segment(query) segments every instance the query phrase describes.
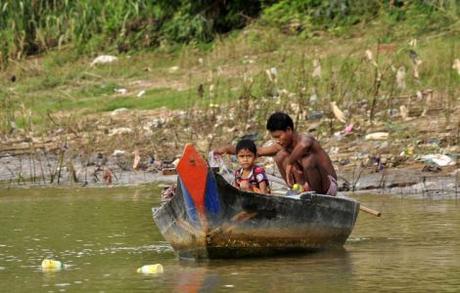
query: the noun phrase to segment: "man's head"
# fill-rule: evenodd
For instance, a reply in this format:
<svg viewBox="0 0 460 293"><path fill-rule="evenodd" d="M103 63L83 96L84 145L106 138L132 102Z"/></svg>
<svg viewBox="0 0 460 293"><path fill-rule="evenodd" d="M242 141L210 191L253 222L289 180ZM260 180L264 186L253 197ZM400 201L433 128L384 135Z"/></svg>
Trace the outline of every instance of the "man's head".
<svg viewBox="0 0 460 293"><path fill-rule="evenodd" d="M292 144L292 135L294 131L294 126L293 122L291 118L288 114L281 112L275 112L268 118L266 128L270 133L272 137L276 140L278 144L285 148L288 147Z"/></svg>

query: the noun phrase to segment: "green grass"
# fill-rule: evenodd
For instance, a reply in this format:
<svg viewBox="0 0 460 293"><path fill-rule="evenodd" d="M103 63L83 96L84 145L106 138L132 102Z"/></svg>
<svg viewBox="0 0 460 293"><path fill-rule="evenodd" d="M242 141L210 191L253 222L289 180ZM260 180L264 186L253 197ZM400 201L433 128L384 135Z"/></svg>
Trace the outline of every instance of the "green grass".
<svg viewBox="0 0 460 293"><path fill-rule="evenodd" d="M303 109L329 111L329 101L336 101L340 108L354 115L366 116L366 109L356 106L358 102L373 100L376 67L366 59L365 50L371 50L382 74L382 83L377 96L378 111L385 111L386 101L389 95L414 95L418 90L432 89L439 93L448 93L453 102L458 101L460 86L460 78L451 67L459 47L455 31L428 32L417 36L412 34L410 28L400 27L399 36L391 39L394 49L377 54L376 48L386 31L378 18L375 23L364 30L358 26L346 37L336 37L328 33L311 40L283 34L273 28L256 25L213 43L212 48L187 45L173 51L158 50L154 52L140 51L134 54L117 54L119 60L111 64L90 67L91 57L81 57L71 49L51 52L42 56L12 64L8 69L0 72L0 98L4 106L0 111L1 131L8 131L8 121L14 119L21 127L30 121L40 128L47 129L47 113L65 112L78 115L111 111L118 108L141 109L153 109L165 106L171 109L188 109L193 106L207 108L211 104L227 103L232 106L246 97L266 108L257 110L256 116L263 115L269 109L291 110L291 103L299 104ZM408 52L413 49L422 61L419 80L412 76L412 62ZM395 89L395 68L406 67L406 89ZM322 74L320 78L312 77L314 59L320 59ZM265 71L276 66L278 73L276 84L269 79ZM120 88L128 88L128 94L122 97L114 91ZM416 38L419 42L416 48L409 47L409 41ZM203 97L199 97L197 89L200 84L204 85ZM319 97L314 104L309 101L314 92ZM141 90L146 90L145 95L139 98L135 95ZM13 74L18 77L14 84L8 80ZM273 97L276 92L283 93L279 98ZM24 117L25 113L29 111L32 117ZM176 71L171 70L172 66L179 66ZM211 94L210 87L215 88Z"/></svg>

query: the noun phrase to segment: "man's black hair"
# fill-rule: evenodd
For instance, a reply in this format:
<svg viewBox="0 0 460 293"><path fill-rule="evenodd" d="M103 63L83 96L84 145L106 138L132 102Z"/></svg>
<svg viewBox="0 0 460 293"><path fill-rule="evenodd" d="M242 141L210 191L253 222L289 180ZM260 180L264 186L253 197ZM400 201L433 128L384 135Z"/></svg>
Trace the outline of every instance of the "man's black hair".
<svg viewBox="0 0 460 293"><path fill-rule="evenodd" d="M236 153L237 155L240 150L246 149L255 154L254 155L258 154L257 153L257 149L255 144L252 140L248 139L243 139L239 141L236 146Z"/></svg>
<svg viewBox="0 0 460 293"><path fill-rule="evenodd" d="M290 116L287 114L283 112L275 112L268 118L266 127L270 132L279 130L284 131L285 131L289 128L294 131L294 125L292 120Z"/></svg>

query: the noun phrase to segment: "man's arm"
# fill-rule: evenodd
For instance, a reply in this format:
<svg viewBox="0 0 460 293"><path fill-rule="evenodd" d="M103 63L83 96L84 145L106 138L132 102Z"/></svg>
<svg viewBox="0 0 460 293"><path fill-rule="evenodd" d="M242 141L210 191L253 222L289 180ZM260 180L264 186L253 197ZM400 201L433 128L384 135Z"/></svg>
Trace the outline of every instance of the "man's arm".
<svg viewBox="0 0 460 293"><path fill-rule="evenodd" d="M228 144L230 145L227 145L214 149L213 152L218 155L229 154L235 154L236 152L236 146L234 145Z"/></svg>
<svg viewBox="0 0 460 293"><path fill-rule="evenodd" d="M263 147L258 147L257 150L257 156L273 156L277 154L282 148L279 144L276 143L269 146Z"/></svg>
<svg viewBox="0 0 460 293"><path fill-rule="evenodd" d="M287 184L291 187L295 182L293 182L293 177L291 176L293 169L293 165L297 162L309 152L313 144L314 140L310 137L302 137L302 138L297 144L287 159L287 163L285 171Z"/></svg>
<svg viewBox="0 0 460 293"><path fill-rule="evenodd" d="M275 144L265 147L257 147L257 156L272 156L276 155L277 152L281 150L281 146L277 144ZM234 145L229 144L215 149L213 151L214 153L219 155L228 154L236 154L236 146Z"/></svg>
<svg viewBox="0 0 460 293"><path fill-rule="evenodd" d="M314 141L313 138L309 137L302 137L302 138L297 144L287 159L287 163L291 165L296 163L297 162L309 152L312 146Z"/></svg>

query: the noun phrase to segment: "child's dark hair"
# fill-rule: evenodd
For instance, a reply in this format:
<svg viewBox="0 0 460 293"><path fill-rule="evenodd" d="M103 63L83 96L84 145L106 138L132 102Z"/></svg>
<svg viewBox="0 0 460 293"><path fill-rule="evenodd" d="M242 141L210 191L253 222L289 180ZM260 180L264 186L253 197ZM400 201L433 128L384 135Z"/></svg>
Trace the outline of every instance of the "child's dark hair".
<svg viewBox="0 0 460 293"><path fill-rule="evenodd" d="M252 140L248 139L243 139L239 141L236 146L236 153L237 155L240 150L246 149L255 154L256 156L257 154L257 148L255 144Z"/></svg>
<svg viewBox="0 0 460 293"><path fill-rule="evenodd" d="M285 131L289 128L294 131L294 127L293 122L291 118L288 114L281 112L275 112L268 118L266 128L270 131L275 131L280 130Z"/></svg>

